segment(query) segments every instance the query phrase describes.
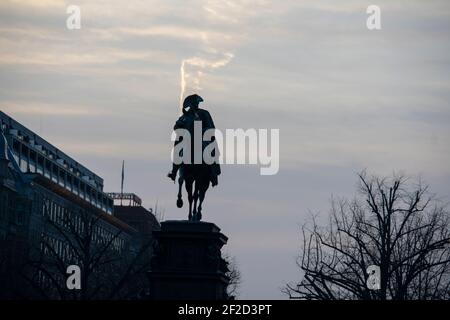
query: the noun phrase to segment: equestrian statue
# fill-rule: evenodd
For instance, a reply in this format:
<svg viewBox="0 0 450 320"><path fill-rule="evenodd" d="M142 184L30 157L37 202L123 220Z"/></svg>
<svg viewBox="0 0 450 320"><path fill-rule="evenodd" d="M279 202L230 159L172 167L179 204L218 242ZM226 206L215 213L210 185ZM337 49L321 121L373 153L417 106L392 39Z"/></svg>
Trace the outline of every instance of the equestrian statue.
<svg viewBox="0 0 450 320"><path fill-rule="evenodd" d="M182 192L182 187L184 182L188 198L189 206L188 221L200 221L202 217L202 206L205 196L210 184L214 187L218 184L218 177L221 173L220 165L218 161L219 154L216 141L214 136L208 141L203 141L203 134L210 129L216 129L210 113L206 110L199 108L199 104L204 101L199 95L194 94L185 98L182 108L182 115L179 117L174 126L175 133L177 133L177 129L183 129L190 134L191 139L188 147L190 150L188 161L182 161L179 165L172 161L172 170L168 173L168 177L175 182L178 172L178 187L177 208L183 207ZM205 163L203 156L206 147L211 144L215 144L213 150L212 155L215 160L211 163ZM201 151L194 148L194 141L198 139L202 140L201 149L202 155L201 162L197 163L193 161L195 157L194 152ZM174 145L174 151L177 144L182 143L183 137L177 136ZM201 132L197 132L194 128L196 122L201 122ZM179 156L183 156L183 150L181 150ZM202 137L195 137L200 134Z"/></svg>

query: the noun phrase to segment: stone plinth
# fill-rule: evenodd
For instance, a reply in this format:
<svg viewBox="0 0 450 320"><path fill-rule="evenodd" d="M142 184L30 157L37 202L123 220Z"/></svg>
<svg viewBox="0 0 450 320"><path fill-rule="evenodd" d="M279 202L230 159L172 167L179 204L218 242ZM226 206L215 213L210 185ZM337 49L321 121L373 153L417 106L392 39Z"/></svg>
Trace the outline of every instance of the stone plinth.
<svg viewBox="0 0 450 320"><path fill-rule="evenodd" d="M227 299L226 288L229 280L225 274L228 270L226 263L221 256L221 249L228 239L215 224L204 222L176 221L166 221L161 223L161 230L154 232L155 246L152 261L152 269L149 273L150 287L150 298L157 300L197 300L201 299L212 300L218 300Z"/></svg>

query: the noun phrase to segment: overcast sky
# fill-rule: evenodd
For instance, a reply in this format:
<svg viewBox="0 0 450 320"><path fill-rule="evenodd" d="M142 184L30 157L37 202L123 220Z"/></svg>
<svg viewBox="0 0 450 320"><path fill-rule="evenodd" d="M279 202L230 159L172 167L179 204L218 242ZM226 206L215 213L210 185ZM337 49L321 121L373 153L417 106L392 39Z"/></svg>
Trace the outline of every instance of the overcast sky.
<svg viewBox="0 0 450 320"><path fill-rule="evenodd" d="M204 220L215 222L230 239L226 250L237 259L243 278L240 298L285 298L279 290L286 282L300 279L295 263L299 242L299 226L305 222L311 212L327 215L331 196L353 196L356 185L356 173L365 168L376 174L389 174L395 171L423 177L441 197L450 198L450 1L396 1L366 0L294 1L243 0L179 1L95 0L2 0L0 4L0 109L33 130L104 178L106 191L119 191L122 158L126 163L125 190L142 196L147 207L157 204L165 209L165 219L185 219L186 211L175 207L176 188L165 176L170 167L170 132L179 111L182 66L184 61L185 95L197 91L206 101L201 105L210 111L218 128L280 128L280 172L274 176L260 176L258 166L223 166L219 187L208 192L204 208ZM369 31L366 27L366 9L371 3L381 7L382 30ZM70 3L81 7L81 30L68 30L66 8Z"/></svg>

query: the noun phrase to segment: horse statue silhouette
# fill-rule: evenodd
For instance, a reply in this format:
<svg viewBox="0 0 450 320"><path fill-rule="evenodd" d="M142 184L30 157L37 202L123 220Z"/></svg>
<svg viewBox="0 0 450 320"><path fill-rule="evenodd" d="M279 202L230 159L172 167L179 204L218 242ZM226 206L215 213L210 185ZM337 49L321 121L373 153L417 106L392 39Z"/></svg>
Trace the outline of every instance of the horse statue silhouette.
<svg viewBox="0 0 450 320"><path fill-rule="evenodd" d="M177 208L183 207L182 192L182 187L184 182L188 198L189 206L188 221L200 221L202 217L202 205L207 191L211 183L214 188L218 183L218 177L221 173L220 166L217 159L219 155L217 147L214 147L212 154L215 160L212 164L205 163L203 156L203 152L208 145L213 143L217 146L214 135L211 140L205 142L202 138L205 131L209 129L215 129L214 123L210 114L207 110L199 108L199 103L204 100L198 95L194 94L185 98L182 109L183 113L176 122L174 128L175 132L179 129L183 129L189 132L191 139L188 147L190 152L189 161L184 161L180 164L172 163L172 171L168 173L168 177L175 182L178 172L178 185ZM198 152L194 147L194 140L199 138L202 142L202 159L201 163L194 163L194 152ZM202 128L201 137L193 136L201 132L195 132L194 127L196 121L201 121ZM174 144L174 148L183 141L183 137L177 137ZM183 150L180 150L180 156L183 156Z"/></svg>

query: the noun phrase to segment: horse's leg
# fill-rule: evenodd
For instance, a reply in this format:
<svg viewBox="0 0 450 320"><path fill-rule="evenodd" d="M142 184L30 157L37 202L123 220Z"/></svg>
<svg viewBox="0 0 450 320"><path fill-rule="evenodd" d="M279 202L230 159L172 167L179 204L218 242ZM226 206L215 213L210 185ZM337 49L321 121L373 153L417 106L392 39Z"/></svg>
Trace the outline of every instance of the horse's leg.
<svg viewBox="0 0 450 320"><path fill-rule="evenodd" d="M192 219L192 210L193 194L192 190L193 184L193 179L186 179L185 182L185 187L188 195L189 207L189 211L188 218L190 222Z"/></svg>
<svg viewBox="0 0 450 320"><path fill-rule="evenodd" d="M178 181L179 185L178 195L177 199L177 203L176 204L178 208L181 208L183 206L182 193L183 178L179 177Z"/></svg>
<svg viewBox="0 0 450 320"><path fill-rule="evenodd" d="M194 220L197 221L199 220L198 217L197 203L199 194L199 184L197 179L195 182L195 184L193 198L194 202L193 215Z"/></svg>
<svg viewBox="0 0 450 320"><path fill-rule="evenodd" d="M208 191L210 181L208 180L210 179L202 179L202 181L200 185L199 195L199 199L198 212L197 211L198 216L198 220L200 221L202 217L201 210L202 212L202 204L204 200L207 189Z"/></svg>

